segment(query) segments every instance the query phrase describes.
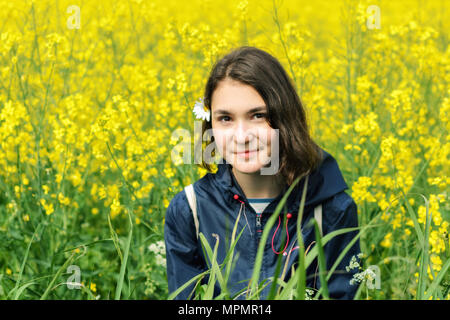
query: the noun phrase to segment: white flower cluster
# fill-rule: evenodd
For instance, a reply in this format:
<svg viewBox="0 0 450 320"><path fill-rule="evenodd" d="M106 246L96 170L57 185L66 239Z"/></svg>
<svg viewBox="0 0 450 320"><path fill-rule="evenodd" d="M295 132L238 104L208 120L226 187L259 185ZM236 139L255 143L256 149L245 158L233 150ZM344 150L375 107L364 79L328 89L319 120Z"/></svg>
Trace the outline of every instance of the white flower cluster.
<svg viewBox="0 0 450 320"><path fill-rule="evenodd" d="M373 281L375 279L376 275L371 268L369 268L367 269L354 275L350 282L351 285L358 283L360 283L365 280Z"/></svg>
<svg viewBox="0 0 450 320"><path fill-rule="evenodd" d="M310 289L305 288L307 289L305 289L306 294L305 296L305 300L313 300L314 291Z"/></svg>
<svg viewBox="0 0 450 320"><path fill-rule="evenodd" d="M376 275L374 271L369 267L361 272L354 274L352 279L349 281L350 285L352 285L363 282L364 281L373 281L376 277ZM363 256L362 252L355 257L353 255L348 266L346 266L346 271L348 272L353 269L356 269L361 270L362 268L356 258L357 256L360 260Z"/></svg>
<svg viewBox="0 0 450 320"><path fill-rule="evenodd" d="M360 265L356 259L356 257L354 256L352 256L351 260L348 266L346 266L346 271L348 272L353 269L358 268L360 268ZM361 253L356 256L360 259L361 259L363 255L362 253Z"/></svg>
<svg viewBox="0 0 450 320"><path fill-rule="evenodd" d="M156 255L156 264L161 266L165 266L166 264L165 253L166 255L165 245L164 241L158 241L158 242L150 244L148 248L148 249Z"/></svg>

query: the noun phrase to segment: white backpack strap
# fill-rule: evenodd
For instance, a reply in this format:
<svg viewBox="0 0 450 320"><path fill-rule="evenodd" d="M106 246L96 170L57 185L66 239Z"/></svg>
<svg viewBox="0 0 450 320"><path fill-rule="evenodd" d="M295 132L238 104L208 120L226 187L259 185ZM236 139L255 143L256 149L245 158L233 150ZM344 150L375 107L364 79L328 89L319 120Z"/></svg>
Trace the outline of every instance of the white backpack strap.
<svg viewBox="0 0 450 320"><path fill-rule="evenodd" d="M196 235L198 239L199 231L199 224L197 214L196 198L195 193L193 186L193 184L191 184L185 187L185 189L186 195L191 209L193 214L194 222L196 230Z"/></svg>
<svg viewBox="0 0 450 320"><path fill-rule="evenodd" d="M318 224L320 234L323 238L322 221L322 204L320 204L314 208L314 217ZM315 274L313 287L314 286L315 288L316 284L317 273L319 265L319 264L317 264Z"/></svg>
<svg viewBox="0 0 450 320"><path fill-rule="evenodd" d="M314 217L318 224L319 229L321 236L323 236L322 223L322 204L320 204L314 208Z"/></svg>

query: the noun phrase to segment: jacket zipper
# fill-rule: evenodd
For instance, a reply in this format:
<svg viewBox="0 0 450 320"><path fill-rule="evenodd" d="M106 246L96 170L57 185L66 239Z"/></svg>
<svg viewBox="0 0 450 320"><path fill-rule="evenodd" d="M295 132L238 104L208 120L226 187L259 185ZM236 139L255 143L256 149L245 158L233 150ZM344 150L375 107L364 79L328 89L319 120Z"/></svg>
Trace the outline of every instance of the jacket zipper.
<svg viewBox="0 0 450 320"><path fill-rule="evenodd" d="M259 213L261 214L256 214L256 232L257 244L259 247L259 243L261 238L262 231L261 224L261 215L263 214Z"/></svg>

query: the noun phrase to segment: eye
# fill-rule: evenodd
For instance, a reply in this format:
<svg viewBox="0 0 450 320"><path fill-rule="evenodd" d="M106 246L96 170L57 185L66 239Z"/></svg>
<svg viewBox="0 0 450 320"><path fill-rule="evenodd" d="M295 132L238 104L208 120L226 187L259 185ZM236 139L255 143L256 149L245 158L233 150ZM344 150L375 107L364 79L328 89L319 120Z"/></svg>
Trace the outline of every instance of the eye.
<svg viewBox="0 0 450 320"><path fill-rule="evenodd" d="M221 123L223 119L224 120L226 118L231 118L228 116L222 116L218 118L218 119Z"/></svg>
<svg viewBox="0 0 450 320"><path fill-rule="evenodd" d="M266 114L264 113L257 113L252 116L259 116L257 115L262 116L257 119L262 119L266 117Z"/></svg>

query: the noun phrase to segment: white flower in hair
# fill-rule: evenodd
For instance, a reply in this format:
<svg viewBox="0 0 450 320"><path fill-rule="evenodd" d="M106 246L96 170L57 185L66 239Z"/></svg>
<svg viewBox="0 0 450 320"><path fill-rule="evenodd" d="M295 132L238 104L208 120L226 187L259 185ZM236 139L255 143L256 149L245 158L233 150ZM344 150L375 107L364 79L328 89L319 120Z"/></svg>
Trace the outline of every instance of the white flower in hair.
<svg viewBox="0 0 450 320"><path fill-rule="evenodd" d="M195 104L193 111L197 119L205 120L209 122L210 120L210 112L204 105L203 98L200 98Z"/></svg>

